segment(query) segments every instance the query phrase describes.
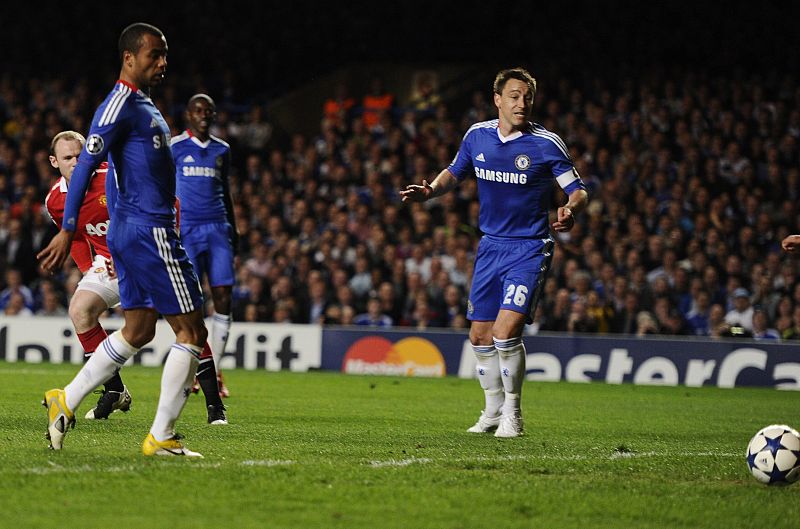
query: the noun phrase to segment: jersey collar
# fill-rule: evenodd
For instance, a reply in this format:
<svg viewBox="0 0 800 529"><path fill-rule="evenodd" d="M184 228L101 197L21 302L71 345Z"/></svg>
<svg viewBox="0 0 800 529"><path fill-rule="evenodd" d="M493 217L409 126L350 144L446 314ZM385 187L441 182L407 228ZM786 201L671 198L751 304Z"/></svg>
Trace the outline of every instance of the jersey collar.
<svg viewBox="0 0 800 529"><path fill-rule="evenodd" d="M59 184L59 188L62 193L66 193L68 190L68 186L66 178L62 176L60 179Z"/></svg>
<svg viewBox="0 0 800 529"><path fill-rule="evenodd" d="M498 126L497 131L498 137L502 143L506 143L514 140L522 136L524 134L520 131L516 131L507 136L504 137L500 131Z"/></svg>
<svg viewBox="0 0 800 529"><path fill-rule="evenodd" d="M116 83L121 84L128 88L133 92L136 93L142 97L145 98L149 99L150 98L135 85L131 83L121 79L118 79Z"/></svg>
<svg viewBox="0 0 800 529"><path fill-rule="evenodd" d="M191 130L187 128L186 132L191 140L200 147L205 148L210 144L210 138L204 142L200 140L192 134Z"/></svg>

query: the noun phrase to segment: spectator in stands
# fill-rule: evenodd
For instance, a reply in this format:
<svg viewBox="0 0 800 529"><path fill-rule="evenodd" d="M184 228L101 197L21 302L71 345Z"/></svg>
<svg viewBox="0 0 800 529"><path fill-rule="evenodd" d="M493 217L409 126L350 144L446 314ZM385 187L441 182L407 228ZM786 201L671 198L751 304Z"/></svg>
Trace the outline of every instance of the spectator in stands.
<svg viewBox="0 0 800 529"><path fill-rule="evenodd" d="M782 339L787 340L800 340L800 304L794 307L792 314L792 323L790 327L783 331L782 335Z"/></svg>
<svg viewBox="0 0 800 529"><path fill-rule="evenodd" d="M380 309L382 313L388 315L394 323L400 322L402 315L402 308L394 284L389 281L383 281L379 286L377 294L381 304Z"/></svg>
<svg viewBox="0 0 800 529"><path fill-rule="evenodd" d="M707 291L700 289L694 294L692 307L686 315L686 322L690 333L699 336L710 336L709 324L710 300L710 296Z"/></svg>
<svg viewBox="0 0 800 529"><path fill-rule="evenodd" d="M341 312L340 325L354 325L355 309L350 305L341 306Z"/></svg>
<svg viewBox="0 0 800 529"><path fill-rule="evenodd" d="M430 115L441 102L441 98L437 91L436 80L436 75L432 72L421 72L416 75L410 103L411 107L418 113L424 116Z"/></svg>
<svg viewBox="0 0 800 529"><path fill-rule="evenodd" d="M381 124L382 117L390 116L395 102L395 96L385 89L382 78L376 76L371 80L369 92L363 97L362 104L363 113L362 118L364 124L368 130L373 131L378 128Z"/></svg>
<svg viewBox="0 0 800 529"><path fill-rule="evenodd" d="M341 82L336 85L333 96L327 99L324 104L323 111L323 116L335 129L342 130L345 128L346 124L350 122L351 114L355 105L355 99L348 95L348 88L346 83Z"/></svg>
<svg viewBox="0 0 800 529"><path fill-rule="evenodd" d="M371 296L367 302L367 310L365 313L359 314L353 319L353 323L356 325L376 327L391 327L393 324L392 318L381 311L381 300L376 296Z"/></svg>
<svg viewBox="0 0 800 529"><path fill-rule="evenodd" d="M15 268L10 268L6 270L5 281L6 287L0 293L0 308L5 308L9 303L12 297L19 295L22 305L29 310L33 310L34 306L34 297L30 288L23 283L21 272Z"/></svg>
<svg viewBox="0 0 800 529"><path fill-rule="evenodd" d="M48 291L43 295L41 308L36 313L37 316L67 316L67 309L61 304L58 294L52 291Z"/></svg>
<svg viewBox="0 0 800 529"><path fill-rule="evenodd" d="M768 326L768 316L766 311L759 307L754 310L752 319L753 327L753 338L757 340L780 340L781 336L777 330Z"/></svg>
<svg viewBox="0 0 800 529"><path fill-rule="evenodd" d="M33 314L30 308L25 305L25 301L23 296L20 292L14 291L9 296L3 310L4 315L9 316L32 316Z"/></svg>
<svg viewBox="0 0 800 529"><path fill-rule="evenodd" d="M15 268L19 273L21 277L21 281L26 284L32 281L36 276L36 272L38 265L36 261L32 240L30 236L30 231L26 232L23 228L22 221L18 218L10 218L8 225L8 232L7 236L0 247L0 251L6 265Z"/></svg>
<svg viewBox="0 0 800 529"><path fill-rule="evenodd" d="M636 336L642 336L656 334L660 332L656 318L648 311L641 311L637 314L636 323Z"/></svg>
<svg viewBox="0 0 800 529"><path fill-rule="evenodd" d="M639 322L638 315L640 311L639 302L639 297L636 291L632 289L627 289L624 294L623 301L623 305L622 309L616 312L612 321L610 328L611 332L625 334L638 334L638 326Z"/></svg>
<svg viewBox="0 0 800 529"><path fill-rule="evenodd" d="M567 331L573 333L573 332L586 333L594 333L598 331L598 322L588 314L587 310L586 301L580 297L572 302L571 310L567 322Z"/></svg>
<svg viewBox="0 0 800 529"><path fill-rule="evenodd" d="M316 324L324 322L326 311L330 302L327 295L325 283L320 279L308 283L308 298L306 304L306 317L302 319L309 323Z"/></svg>
<svg viewBox="0 0 800 529"><path fill-rule="evenodd" d="M753 308L750 301L750 293L744 288L736 288L733 293L733 308L726 313L725 317L725 321L728 325L741 327L748 331L752 332L753 328Z"/></svg>
<svg viewBox="0 0 800 529"><path fill-rule="evenodd" d="M248 119L245 124L236 127L231 130L231 135L239 142L238 144L244 148L246 153L255 154L262 152L272 136L272 125L265 121L263 108L259 105L254 105L249 112Z"/></svg>
<svg viewBox="0 0 800 529"><path fill-rule="evenodd" d="M595 290L588 290L586 297L586 306L587 316L596 322L597 332L601 334L606 334L610 332L611 326L614 316L614 312L610 305L606 303Z"/></svg>

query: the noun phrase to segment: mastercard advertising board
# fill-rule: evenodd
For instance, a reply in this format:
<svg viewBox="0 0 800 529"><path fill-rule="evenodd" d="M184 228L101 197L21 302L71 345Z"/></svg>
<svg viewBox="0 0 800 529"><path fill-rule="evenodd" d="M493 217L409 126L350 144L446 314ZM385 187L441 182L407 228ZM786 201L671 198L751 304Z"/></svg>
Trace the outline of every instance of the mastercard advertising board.
<svg viewBox="0 0 800 529"><path fill-rule="evenodd" d="M465 334L456 335L440 334L423 336L406 332L371 332L325 329L323 333L323 343L326 354L323 356L322 369L334 369L349 374L402 376L413 377L442 377L449 373L456 375Z"/></svg>

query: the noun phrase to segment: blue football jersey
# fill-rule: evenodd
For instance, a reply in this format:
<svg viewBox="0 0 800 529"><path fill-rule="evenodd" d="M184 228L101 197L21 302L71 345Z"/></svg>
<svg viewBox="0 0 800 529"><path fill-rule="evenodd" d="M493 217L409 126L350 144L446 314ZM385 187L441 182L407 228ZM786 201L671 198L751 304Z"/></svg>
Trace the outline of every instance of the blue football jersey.
<svg viewBox="0 0 800 529"><path fill-rule="evenodd" d="M554 178L567 194L586 188L576 170L563 141L555 134L536 124L530 124L526 130L513 133L507 137L501 137L498 126L498 119L474 124L465 135L458 153L448 169L460 181L473 174L477 179L480 204L479 226L483 233L497 237L546 239L549 235L548 212L551 205Z"/></svg>
<svg viewBox="0 0 800 529"><path fill-rule="evenodd" d="M230 146L224 141L213 136L204 142L193 136L188 130L173 139L171 144L173 157L176 167L177 195L180 201L181 215L181 224L186 225L221 222L226 222L228 218L225 201L230 163Z"/></svg>
<svg viewBox="0 0 800 529"><path fill-rule="evenodd" d="M170 227L174 225L175 183L175 169L169 144L170 138L169 127L159 111L147 95L130 84L119 80L94 115L86 144L73 173L66 201L63 228L74 231L78 212L91 174L99 164L107 158L114 168L116 177L107 179L107 187L115 185L114 215L124 221L142 225Z"/></svg>

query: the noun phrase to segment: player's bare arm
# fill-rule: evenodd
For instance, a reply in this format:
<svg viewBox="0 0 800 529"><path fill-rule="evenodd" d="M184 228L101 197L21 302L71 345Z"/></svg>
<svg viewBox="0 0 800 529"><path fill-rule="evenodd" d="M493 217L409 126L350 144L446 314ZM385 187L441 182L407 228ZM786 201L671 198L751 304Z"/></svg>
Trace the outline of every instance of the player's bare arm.
<svg viewBox="0 0 800 529"><path fill-rule="evenodd" d="M550 225L557 232L567 232L573 228L575 221L575 216L586 208L588 201L588 195L586 191L582 189L578 189L569 195L568 203L558 208L557 213L557 220Z"/></svg>
<svg viewBox="0 0 800 529"><path fill-rule="evenodd" d="M68 255L75 232L62 229L37 256L42 268L50 273L54 273L61 268Z"/></svg>
<svg viewBox="0 0 800 529"><path fill-rule="evenodd" d="M783 250L790 253L796 253L800 248L800 235L790 235L783 239L781 245Z"/></svg>
<svg viewBox="0 0 800 529"><path fill-rule="evenodd" d="M412 184L407 186L405 190L401 190L400 194L402 201L422 202L445 194L454 188L458 182L456 178L448 169L444 169L430 184L424 179L421 185Z"/></svg>

